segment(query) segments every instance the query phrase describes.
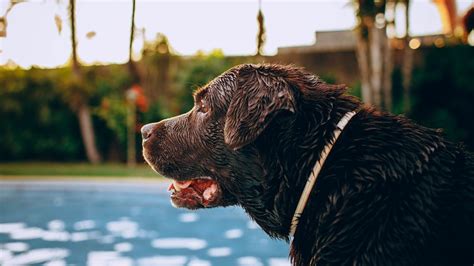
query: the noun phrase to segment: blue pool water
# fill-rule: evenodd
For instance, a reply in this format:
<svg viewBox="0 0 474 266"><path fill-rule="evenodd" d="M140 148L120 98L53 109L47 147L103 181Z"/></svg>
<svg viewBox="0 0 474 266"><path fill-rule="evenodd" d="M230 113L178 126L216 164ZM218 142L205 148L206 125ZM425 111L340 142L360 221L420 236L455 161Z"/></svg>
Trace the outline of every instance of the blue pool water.
<svg viewBox="0 0 474 266"><path fill-rule="evenodd" d="M0 265L89 265L94 266L111 265L115 266L128 265L202 266L217 265L289 265L287 257L289 247L287 243L271 239L254 223L249 219L242 209L234 207L191 211L174 208L170 205L165 183L124 182L120 183L83 181L64 182L42 181L14 182L0 181Z"/></svg>

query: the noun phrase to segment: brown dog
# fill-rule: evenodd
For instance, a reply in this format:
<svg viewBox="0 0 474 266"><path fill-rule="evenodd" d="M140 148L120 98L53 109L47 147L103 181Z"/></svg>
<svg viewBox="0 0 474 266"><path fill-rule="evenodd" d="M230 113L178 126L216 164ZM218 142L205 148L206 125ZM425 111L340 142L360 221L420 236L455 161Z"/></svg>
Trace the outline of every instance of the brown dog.
<svg viewBox="0 0 474 266"><path fill-rule="evenodd" d="M445 140L437 131L419 126L402 117L379 112L363 105L354 97L346 95L344 86L328 85L313 75L293 67L273 65L242 65L231 69L215 79L194 94L195 107L186 114L142 127L143 153L146 160L156 171L173 180L171 199L176 206L191 209L239 204L270 236L289 240L291 225L296 229L290 255L295 265L472 265L474 250L474 158L459 146ZM310 174L318 181L310 186L307 195L303 192ZM302 198L307 200L302 212L294 211ZM318 167L319 174L313 174Z"/></svg>

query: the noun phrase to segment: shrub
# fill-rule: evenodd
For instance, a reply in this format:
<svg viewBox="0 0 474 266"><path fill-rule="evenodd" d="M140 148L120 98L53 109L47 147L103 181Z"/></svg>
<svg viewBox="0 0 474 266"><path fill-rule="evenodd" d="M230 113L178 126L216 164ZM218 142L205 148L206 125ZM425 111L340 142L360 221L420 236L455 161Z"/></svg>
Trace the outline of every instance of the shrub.
<svg viewBox="0 0 474 266"><path fill-rule="evenodd" d="M474 48L467 46L456 46L458 47L436 48L429 49L426 53L424 65L414 71L412 93L412 107L409 116L412 118L429 127L439 128L443 128L448 138L454 141L462 141L471 151L474 150L474 122L473 124L474 110L473 106L474 100L474 85L473 81L474 73Z"/></svg>
<svg viewBox="0 0 474 266"><path fill-rule="evenodd" d="M181 72L177 76L177 83L180 88L179 100L181 104L180 112L185 112L192 108L194 103L192 96L193 91L202 86L203 86L226 70L233 66L231 61L223 56L222 51L216 50L208 55L202 54L198 54L195 58L191 59Z"/></svg>
<svg viewBox="0 0 474 266"><path fill-rule="evenodd" d="M0 160L29 159L58 160L66 158L76 160L84 157L76 116L61 99L55 87L55 83L52 78L64 70L42 70L38 69L24 70L19 69L5 70L0 70L0 106L0 134L2 139L0 143Z"/></svg>

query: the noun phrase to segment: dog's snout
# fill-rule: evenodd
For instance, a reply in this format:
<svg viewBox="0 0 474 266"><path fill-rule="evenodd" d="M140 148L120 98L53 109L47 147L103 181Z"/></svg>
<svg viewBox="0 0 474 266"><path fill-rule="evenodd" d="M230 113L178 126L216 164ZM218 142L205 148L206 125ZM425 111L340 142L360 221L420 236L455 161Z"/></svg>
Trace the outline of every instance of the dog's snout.
<svg viewBox="0 0 474 266"><path fill-rule="evenodd" d="M141 128L142 139L144 140L147 140L151 135L154 128L157 123L150 123L145 125Z"/></svg>

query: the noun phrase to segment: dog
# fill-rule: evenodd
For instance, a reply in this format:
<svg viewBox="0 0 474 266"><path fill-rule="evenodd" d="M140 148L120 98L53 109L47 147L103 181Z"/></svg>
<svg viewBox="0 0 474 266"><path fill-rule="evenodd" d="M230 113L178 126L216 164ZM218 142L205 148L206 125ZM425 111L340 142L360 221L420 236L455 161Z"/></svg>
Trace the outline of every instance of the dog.
<svg viewBox="0 0 474 266"><path fill-rule="evenodd" d="M422 127L404 117L382 112L363 104L356 98L347 94L345 86L328 84L312 74L293 66L244 64L231 68L194 93L195 106L187 113L142 127L143 155L148 164L158 173L173 180L170 187L173 206L191 209L236 205L241 206L270 237L291 241L290 257L293 265L473 265L474 258L474 156L459 145L445 140L440 131ZM304 205L298 213L296 205Z"/></svg>

